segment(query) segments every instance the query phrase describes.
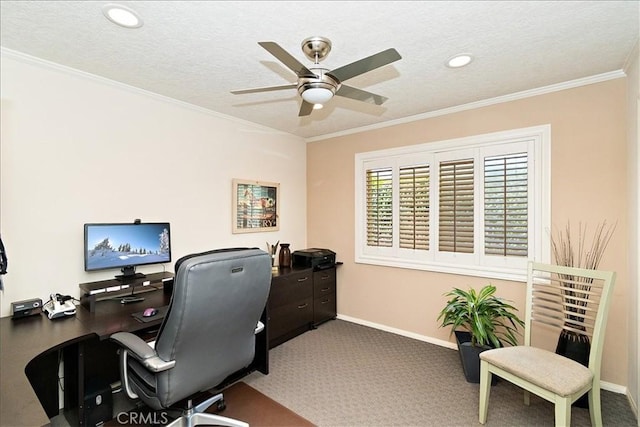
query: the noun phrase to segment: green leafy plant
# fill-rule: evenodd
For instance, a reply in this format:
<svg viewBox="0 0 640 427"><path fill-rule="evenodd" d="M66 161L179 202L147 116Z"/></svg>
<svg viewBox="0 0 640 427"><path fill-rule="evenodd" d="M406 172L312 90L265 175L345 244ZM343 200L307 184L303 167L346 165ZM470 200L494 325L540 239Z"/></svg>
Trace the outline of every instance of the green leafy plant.
<svg viewBox="0 0 640 427"><path fill-rule="evenodd" d="M472 345L481 347L487 345L492 345L497 348L503 346L504 342L517 346L518 325L522 327L525 323L514 313L518 310L507 301L495 296L496 287L492 285L486 285L477 292L473 289L466 291L456 288L444 295L451 297L438 316L438 321L441 321L441 327L451 326L451 335L456 330L463 329L471 333Z"/></svg>

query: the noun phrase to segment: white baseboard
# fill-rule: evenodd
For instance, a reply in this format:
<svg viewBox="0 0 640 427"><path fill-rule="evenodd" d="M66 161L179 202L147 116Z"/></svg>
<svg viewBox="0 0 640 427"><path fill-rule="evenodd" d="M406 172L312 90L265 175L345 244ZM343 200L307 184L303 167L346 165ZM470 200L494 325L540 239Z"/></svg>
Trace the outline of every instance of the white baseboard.
<svg viewBox="0 0 640 427"><path fill-rule="evenodd" d="M600 383L601 389L609 391L616 393L623 394L627 395L628 390L627 387L605 381L600 381Z"/></svg>
<svg viewBox="0 0 640 427"><path fill-rule="evenodd" d="M635 402L630 393L627 392L627 397L632 410L638 422L638 427L640 427L640 421L638 409L638 404Z"/></svg>
<svg viewBox="0 0 640 427"><path fill-rule="evenodd" d="M451 349L457 350L457 345L454 343L431 337L410 332L380 324L339 314L337 316L338 319L370 327L403 336L415 339Z"/></svg>
<svg viewBox="0 0 640 427"><path fill-rule="evenodd" d="M411 338L448 348L453 349L457 351L457 345L451 342L423 335L410 332L380 324L340 314L336 315L338 319L384 331ZM627 387L620 385L604 381L600 381L601 389L621 394L627 395L633 410L634 408L637 416L637 407L635 407L628 393Z"/></svg>

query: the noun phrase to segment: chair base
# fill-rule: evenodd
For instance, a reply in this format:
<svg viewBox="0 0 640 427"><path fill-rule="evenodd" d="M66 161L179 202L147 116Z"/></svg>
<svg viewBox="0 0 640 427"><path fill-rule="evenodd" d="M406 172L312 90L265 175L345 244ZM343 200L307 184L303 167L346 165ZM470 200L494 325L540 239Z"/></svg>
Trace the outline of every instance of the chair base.
<svg viewBox="0 0 640 427"><path fill-rule="evenodd" d="M204 413L205 410L215 403L223 401L223 394L220 393L212 397L193 407L191 401L189 401L189 407L185 410L179 418L168 424L169 427L191 427L199 425L212 425L234 427L249 427L248 423L238 420L214 414Z"/></svg>

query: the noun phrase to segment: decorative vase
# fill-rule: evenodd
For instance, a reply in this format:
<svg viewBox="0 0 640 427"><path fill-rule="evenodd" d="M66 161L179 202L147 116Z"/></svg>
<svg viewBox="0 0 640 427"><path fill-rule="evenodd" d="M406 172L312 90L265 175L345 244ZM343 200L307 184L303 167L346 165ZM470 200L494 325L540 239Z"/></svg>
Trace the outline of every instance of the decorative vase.
<svg viewBox="0 0 640 427"><path fill-rule="evenodd" d="M590 351L590 340L588 336L583 334L563 329L560 334L555 353L563 356L578 362L584 366L588 366L588 363ZM589 408L587 393L574 402L573 406L581 408Z"/></svg>
<svg viewBox="0 0 640 427"><path fill-rule="evenodd" d="M291 266L291 252L289 246L291 245L287 243L281 243L280 245L279 260L279 267L282 268L290 268Z"/></svg>

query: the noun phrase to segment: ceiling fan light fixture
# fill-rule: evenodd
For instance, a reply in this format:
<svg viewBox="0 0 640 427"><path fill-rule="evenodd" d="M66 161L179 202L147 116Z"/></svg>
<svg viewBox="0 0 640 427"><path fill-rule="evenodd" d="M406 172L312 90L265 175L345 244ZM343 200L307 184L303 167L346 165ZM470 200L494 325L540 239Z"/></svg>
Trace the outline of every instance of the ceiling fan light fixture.
<svg viewBox="0 0 640 427"><path fill-rule="evenodd" d="M102 9L104 16L115 24L123 27L132 29L142 27L143 22L139 15L133 10L124 6L116 4L107 4Z"/></svg>
<svg viewBox="0 0 640 427"><path fill-rule="evenodd" d="M452 57L448 59L446 63L447 67L452 68L458 68L463 67L467 65L472 62L473 56L464 52L463 54L459 54Z"/></svg>
<svg viewBox="0 0 640 427"><path fill-rule="evenodd" d="M323 104L328 101L333 97L334 93L333 91L327 88L321 87L312 87L304 90L301 95L304 100L312 104Z"/></svg>

